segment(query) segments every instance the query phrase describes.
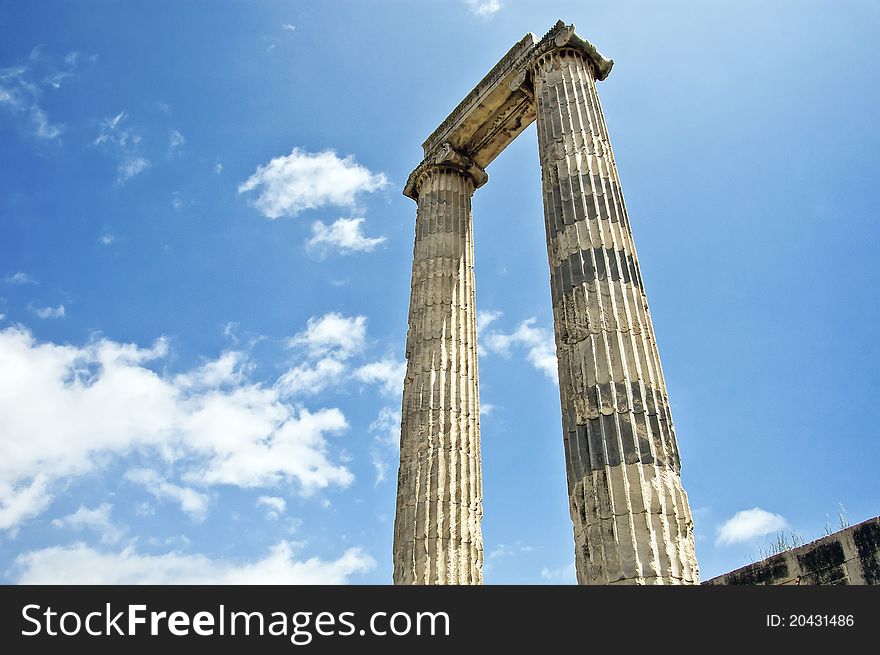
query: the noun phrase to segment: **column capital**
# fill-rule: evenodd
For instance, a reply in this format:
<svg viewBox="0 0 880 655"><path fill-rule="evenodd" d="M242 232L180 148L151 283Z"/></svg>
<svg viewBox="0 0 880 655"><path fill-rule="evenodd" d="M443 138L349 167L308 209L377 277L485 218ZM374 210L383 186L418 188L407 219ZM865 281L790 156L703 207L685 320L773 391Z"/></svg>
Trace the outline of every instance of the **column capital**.
<svg viewBox="0 0 880 655"><path fill-rule="evenodd" d="M474 189L481 187L487 182L488 176L484 169L479 166L469 157L457 151L448 143L444 143L434 151L428 154L425 158L412 172L409 176L403 191L404 195L414 200L418 200L419 187L426 174L436 168L447 168L459 171L469 176L474 184Z"/></svg>
<svg viewBox="0 0 880 655"><path fill-rule="evenodd" d="M582 52L595 68L596 79L600 81L606 79L610 73L614 62L600 54L594 45L577 35L575 25L571 24L567 25L560 19L541 40L536 46L533 55L533 62L537 63L541 56L558 49L571 48Z"/></svg>

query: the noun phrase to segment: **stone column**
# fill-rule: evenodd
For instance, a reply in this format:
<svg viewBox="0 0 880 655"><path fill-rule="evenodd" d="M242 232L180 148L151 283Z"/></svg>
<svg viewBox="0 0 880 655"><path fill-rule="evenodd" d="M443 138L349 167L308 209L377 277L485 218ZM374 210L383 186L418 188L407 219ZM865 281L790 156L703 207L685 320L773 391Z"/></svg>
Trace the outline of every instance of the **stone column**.
<svg viewBox="0 0 880 655"><path fill-rule="evenodd" d="M407 369L403 392L400 461L393 552L394 584L482 584L483 549L481 532L482 488L479 428L479 411L471 195L488 179L484 171L444 143L437 154L424 161L409 177L404 193L418 203L406 352Z"/></svg>
<svg viewBox="0 0 880 655"><path fill-rule="evenodd" d="M574 34L573 26L562 30L535 54L533 73L545 213L571 519L574 525L577 579L580 584L694 584L698 582L691 512L681 484L679 455L652 323L613 155L596 91L596 78L606 76L612 64Z"/></svg>

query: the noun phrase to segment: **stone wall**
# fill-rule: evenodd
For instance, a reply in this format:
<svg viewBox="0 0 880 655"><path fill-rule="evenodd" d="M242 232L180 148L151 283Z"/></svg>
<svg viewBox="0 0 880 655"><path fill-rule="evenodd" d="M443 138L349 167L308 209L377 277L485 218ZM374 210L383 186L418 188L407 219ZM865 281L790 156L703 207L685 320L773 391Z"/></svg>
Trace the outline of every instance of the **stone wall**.
<svg viewBox="0 0 880 655"><path fill-rule="evenodd" d="M781 553L709 580L702 584L711 585L880 585L880 516L847 528L805 545Z"/></svg>

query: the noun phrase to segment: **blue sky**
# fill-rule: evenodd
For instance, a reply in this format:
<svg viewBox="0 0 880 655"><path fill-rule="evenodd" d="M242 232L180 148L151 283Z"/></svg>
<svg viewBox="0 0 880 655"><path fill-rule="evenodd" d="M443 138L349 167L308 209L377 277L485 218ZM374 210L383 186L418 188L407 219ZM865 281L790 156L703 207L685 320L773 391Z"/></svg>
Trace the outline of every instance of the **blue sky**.
<svg viewBox="0 0 880 655"><path fill-rule="evenodd" d="M852 523L880 514L876 467L880 451L874 414L878 389L877 212L880 6L871 2L385 2L7 2L0 5L0 509L0 580L7 582L390 582L399 410L415 205L399 193L425 138L509 47L530 30L541 35L560 17L617 63L600 91L632 221L672 402L704 579L753 561L779 529L816 539L842 503ZM533 125L489 167L490 182L474 198L477 298L480 315L486 583L573 582L573 543L567 505L535 129Z"/></svg>

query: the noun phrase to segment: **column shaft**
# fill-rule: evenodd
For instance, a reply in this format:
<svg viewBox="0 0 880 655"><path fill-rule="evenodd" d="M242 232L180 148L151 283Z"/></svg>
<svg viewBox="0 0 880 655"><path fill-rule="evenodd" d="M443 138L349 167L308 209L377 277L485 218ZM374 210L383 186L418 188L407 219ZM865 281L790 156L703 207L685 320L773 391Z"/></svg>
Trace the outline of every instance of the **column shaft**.
<svg viewBox="0 0 880 655"><path fill-rule="evenodd" d="M653 328L617 172L596 90L594 68L580 50L563 46L537 58L533 69L544 202L571 518L574 525L577 577L580 584L692 584L698 582L690 508L680 480L679 455Z"/></svg>
<svg viewBox="0 0 880 655"><path fill-rule="evenodd" d="M414 186L418 205L406 352L407 368L403 394L400 462L393 551L395 584L481 584L483 551L481 530L482 502L477 361L471 199L475 186L469 173L443 164L427 167Z"/></svg>

